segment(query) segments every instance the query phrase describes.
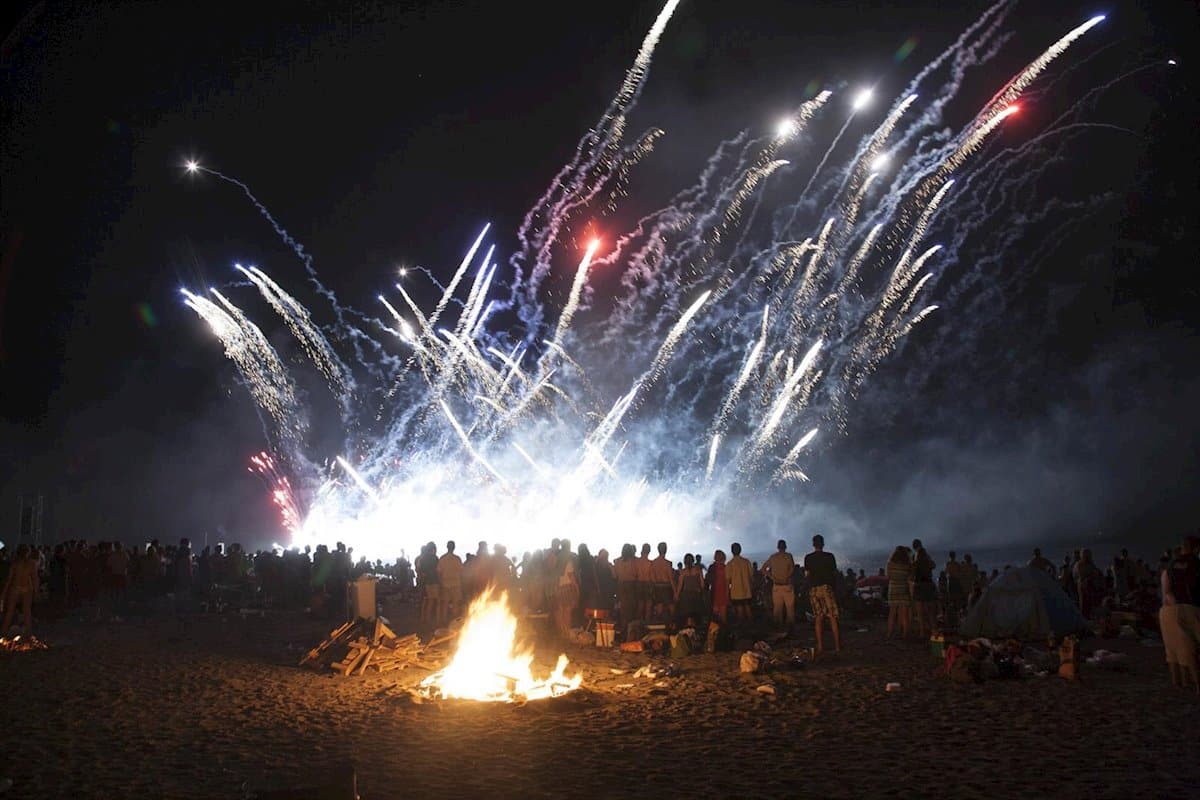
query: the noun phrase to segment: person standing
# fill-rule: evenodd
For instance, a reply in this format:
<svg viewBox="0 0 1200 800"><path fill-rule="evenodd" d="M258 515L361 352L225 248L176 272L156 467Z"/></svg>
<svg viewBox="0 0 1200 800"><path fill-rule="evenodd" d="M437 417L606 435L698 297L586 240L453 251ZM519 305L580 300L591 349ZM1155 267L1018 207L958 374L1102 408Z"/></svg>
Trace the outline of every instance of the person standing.
<svg viewBox="0 0 1200 800"><path fill-rule="evenodd" d="M570 552L570 541L563 539L560 553L562 566L557 582L556 622L560 633L565 637L569 636L572 630L574 614L579 602L580 594L579 577L577 571L577 564L574 554Z"/></svg>
<svg viewBox="0 0 1200 800"><path fill-rule="evenodd" d="M438 574L438 561L435 542L428 542L423 548L414 565L417 576L417 586L421 593L421 600L420 623L425 624L431 624L436 625L440 606L440 586Z"/></svg>
<svg viewBox="0 0 1200 800"><path fill-rule="evenodd" d="M0 627L0 636L7 636L19 603L21 607L23 622L22 631L25 636L32 636L32 606L40 588L37 554L27 544L20 544L17 549L14 559L10 565L0 597L3 601L4 608L3 623Z"/></svg>
<svg viewBox="0 0 1200 800"><path fill-rule="evenodd" d="M649 543L643 543L640 555L636 562L637 568L638 594L638 618L644 620L651 619L653 600L653 569L650 557L651 547Z"/></svg>
<svg viewBox="0 0 1200 800"><path fill-rule="evenodd" d="M726 622L730 598L730 585L727 570L725 553L721 550L716 550L713 557L713 563L710 567L706 577L711 604L712 618L721 623Z"/></svg>
<svg viewBox="0 0 1200 800"><path fill-rule="evenodd" d="M657 544L658 557L650 561L652 588L652 599L651 618L658 619L671 619L674 614L674 602L675 597L674 574L671 563L666 555L668 547L664 541Z"/></svg>
<svg viewBox="0 0 1200 800"><path fill-rule="evenodd" d="M814 619L817 653L824 652L823 637L824 620L828 620L833 636L835 654L840 652L839 610L834 589L838 578L838 569L834 555L824 550L824 537L820 534L815 534L812 539L813 551L804 557L804 569L809 585L810 598Z"/></svg>
<svg viewBox="0 0 1200 800"><path fill-rule="evenodd" d="M886 565L886 575L888 580L887 597L888 611L887 638L891 639L898 627L903 638L907 639L909 635L911 604L910 582L911 564L908 548L902 545L896 547Z"/></svg>
<svg viewBox="0 0 1200 800"><path fill-rule="evenodd" d="M626 629L630 623L638 618L638 595L637 558L635 546L627 543L623 545L621 557L615 561L613 566L617 585L617 592L619 619L622 630Z"/></svg>
<svg viewBox="0 0 1200 800"><path fill-rule="evenodd" d="M1095 566L1090 548L1084 548L1079 551L1080 556L1073 569L1076 586L1076 590L1081 612L1085 619L1091 620L1096 610L1102 603L1104 592L1104 577L1102 572Z"/></svg>
<svg viewBox="0 0 1200 800"><path fill-rule="evenodd" d="M460 557L455 553L456 543L451 540L446 542L446 553L439 558L437 564L437 573L439 584L439 607L436 624L443 625L454 616L463 614L463 591L462 587L463 563Z"/></svg>
<svg viewBox="0 0 1200 800"><path fill-rule="evenodd" d="M782 623L786 626L791 626L794 622L795 594L792 581L795 568L794 558L787 551L786 540L779 539L777 543L777 552L768 558L762 568L762 573L770 578L772 585L772 601L773 617L776 623Z"/></svg>
<svg viewBox="0 0 1200 800"><path fill-rule="evenodd" d="M610 563L608 550L602 548L595 558L593 567L596 587L595 608L612 613L614 608L617 591L617 581L614 569L614 565Z"/></svg>
<svg viewBox="0 0 1200 800"><path fill-rule="evenodd" d="M1027 566L1043 570L1053 577L1055 574L1055 568L1052 562L1044 557L1040 548L1034 548L1033 555Z"/></svg>
<svg viewBox="0 0 1200 800"><path fill-rule="evenodd" d="M726 567L730 588L730 599L733 611L733 618L750 622L752 615L753 579L754 572L750 561L741 555L741 544L736 542L731 545L732 556Z"/></svg>
<svg viewBox="0 0 1200 800"><path fill-rule="evenodd" d="M1185 687L1190 684L1200 693L1200 672L1197 661L1197 654L1200 649L1200 537L1188 536L1178 553L1173 556L1160 575L1163 603L1159 613L1160 626L1172 685Z"/></svg>
<svg viewBox="0 0 1200 800"><path fill-rule="evenodd" d="M936 621L937 589L933 577L933 572L936 566L932 558L924 548L920 539L914 539L912 544L913 556L911 579L912 602L916 613L916 619L919 636L923 638L931 635Z"/></svg>
<svg viewBox="0 0 1200 800"><path fill-rule="evenodd" d="M946 602L948 613L956 618L965 604L965 600L970 587L963 584L966 578L964 565L956 559L956 552L951 551L944 568L944 572L946 576ZM907 624L903 627L907 628Z"/></svg>
<svg viewBox="0 0 1200 800"><path fill-rule="evenodd" d="M682 627L694 627L700 624L705 611L703 600L703 573L700 567L696 565L694 555L689 553L684 556L684 567L674 588L675 605L677 613L677 620Z"/></svg>

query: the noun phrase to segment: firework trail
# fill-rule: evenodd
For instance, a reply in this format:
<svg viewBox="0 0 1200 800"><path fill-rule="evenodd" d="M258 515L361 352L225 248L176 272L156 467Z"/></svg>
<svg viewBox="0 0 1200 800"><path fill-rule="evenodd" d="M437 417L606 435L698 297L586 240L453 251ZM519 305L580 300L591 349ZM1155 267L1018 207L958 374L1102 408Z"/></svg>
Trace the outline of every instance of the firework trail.
<svg viewBox="0 0 1200 800"><path fill-rule="evenodd" d="M255 266L247 269L238 264L236 268L246 276L259 290L261 295L283 320L338 396L344 398L347 394L347 369L328 341L312 321L308 310Z"/></svg>
<svg viewBox="0 0 1200 800"><path fill-rule="evenodd" d="M537 293L549 272L551 251L572 211L582 207L616 176L620 176L619 164L625 159L640 155L653 144L654 133L647 134L633 149L622 156L619 151L627 115L635 106L644 86L656 47L680 0L668 0L653 23L621 85L596 127L581 138L571 161L562 167L540 199L527 214L516 234L521 246L509 261L517 276L513 286L515 296L519 293L523 296L522 311L533 316L522 320L533 334L540 328L543 317ZM531 261L529 273L523 285L519 283L525 264Z"/></svg>
<svg viewBox="0 0 1200 800"><path fill-rule="evenodd" d="M272 501L280 511L282 527L293 536L301 534L303 522L303 514L288 477L279 468L272 456L264 451L251 457L248 471L261 477L269 489Z"/></svg>
<svg viewBox="0 0 1200 800"><path fill-rule="evenodd" d="M400 519L423 540L425 527L486 531L515 547L538 546L553 531L621 530L680 543L694 540L718 506L741 494L809 480L803 460L819 427L847 428L849 401L886 356L939 305L911 310L937 283L925 266L936 253L959 255L968 231L984 227L996 210L989 193L1012 166L1010 160L975 162L1027 88L1100 18L1073 29L1012 79L958 130L941 119L970 72L986 66L1009 38L1002 29L1013 3L995 3L914 78L842 165L833 157L866 105L857 101L798 196L768 177L788 163L778 155L828 103L828 91L802 105L777 131L758 136L746 130L719 144L693 184L614 239L601 258L594 240L577 263L566 301L558 311L544 305L542 286L567 249L561 235L582 212L609 214L625 190L628 173L662 135L656 128L624 145L627 121L644 87L652 57L678 2L665 3L607 108L523 219L498 297L496 246L485 225L444 287L429 273L441 296L427 316L400 283L401 305L379 296L394 325L370 319L390 349L354 327L312 271L311 260L238 180L204 169L242 188L303 261L320 294L333 304L340 335L356 346L353 369L344 363L301 304L258 269L243 271L300 342L348 410L357 369L369 372L360 342L391 366L377 433L346 442L357 469L342 455L335 459L354 486L328 479L313 491L295 538L336 536L386 557ZM223 295L216 303L189 293L185 302L211 326L257 402L281 428L304 431L290 381L257 328ZM588 284L600 265L620 275L616 297L592 294ZM520 324L491 331L490 320L513 315ZM462 308L452 326L441 322L450 303ZM809 230L798 242L788 231L802 222ZM763 225L755 224L760 205L772 210ZM474 264L465 300L455 298ZM930 235L946 236L947 245L924 245ZM303 450L300 433L285 446ZM971 191L951 192L956 178Z"/></svg>

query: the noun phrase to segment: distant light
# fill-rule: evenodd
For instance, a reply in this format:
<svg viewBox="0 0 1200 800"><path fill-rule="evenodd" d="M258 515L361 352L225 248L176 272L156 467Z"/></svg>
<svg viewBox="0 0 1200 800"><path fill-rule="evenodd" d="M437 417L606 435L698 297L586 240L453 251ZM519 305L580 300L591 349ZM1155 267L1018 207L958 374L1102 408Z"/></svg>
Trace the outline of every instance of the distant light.
<svg viewBox="0 0 1200 800"><path fill-rule="evenodd" d="M406 276L408 271L406 267L401 267L399 270L399 274L402 278Z"/></svg>
<svg viewBox="0 0 1200 800"><path fill-rule="evenodd" d="M868 88L860 91L853 100L852 107L854 111L860 110L870 103L873 96L873 91Z"/></svg>
<svg viewBox="0 0 1200 800"><path fill-rule="evenodd" d="M1167 64L1173 66L1177 65L1177 61L1174 59L1168 59Z"/></svg>
<svg viewBox="0 0 1200 800"><path fill-rule="evenodd" d="M787 118L778 123L776 134L777 138L782 139L789 137L794 134L797 128L796 122L791 118Z"/></svg>
<svg viewBox="0 0 1200 800"><path fill-rule="evenodd" d="M193 160L188 160L185 164L186 171L190 174L195 172L199 170L199 165L197 161Z"/></svg>

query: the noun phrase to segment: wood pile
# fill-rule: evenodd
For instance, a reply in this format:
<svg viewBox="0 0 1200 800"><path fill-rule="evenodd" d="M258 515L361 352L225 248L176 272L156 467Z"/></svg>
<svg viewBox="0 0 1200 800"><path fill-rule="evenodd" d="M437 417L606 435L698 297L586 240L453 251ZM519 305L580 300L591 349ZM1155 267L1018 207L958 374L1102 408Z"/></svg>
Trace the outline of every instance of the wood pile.
<svg viewBox="0 0 1200 800"><path fill-rule="evenodd" d="M360 675L371 669L381 673L411 667L432 670L440 668L448 652L434 649L454 639L454 635L442 637L422 644L416 634L399 637L380 619L366 620L360 618L334 629L328 637L301 659L299 666L320 670L330 669L343 676Z"/></svg>

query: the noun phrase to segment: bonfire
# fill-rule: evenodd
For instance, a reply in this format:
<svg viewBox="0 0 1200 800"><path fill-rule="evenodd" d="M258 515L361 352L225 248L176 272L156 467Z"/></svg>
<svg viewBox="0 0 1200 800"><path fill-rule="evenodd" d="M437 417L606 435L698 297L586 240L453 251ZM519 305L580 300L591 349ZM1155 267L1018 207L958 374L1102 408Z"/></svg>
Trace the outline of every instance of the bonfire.
<svg viewBox="0 0 1200 800"><path fill-rule="evenodd" d="M48 645L31 635L20 635L10 638L0 637L0 651L13 652L18 652L48 649Z"/></svg>
<svg viewBox="0 0 1200 800"><path fill-rule="evenodd" d="M581 675L567 676L565 672L568 662L567 656L560 654L553 671L545 678L534 677L531 667L534 658L532 649L517 646L517 619L510 610L507 593L490 588L472 603L458 636L457 649L450 663L444 668L420 682L419 691L424 696L432 698L454 698L490 702L521 702L560 696L578 688L582 680Z"/></svg>

